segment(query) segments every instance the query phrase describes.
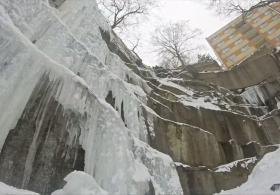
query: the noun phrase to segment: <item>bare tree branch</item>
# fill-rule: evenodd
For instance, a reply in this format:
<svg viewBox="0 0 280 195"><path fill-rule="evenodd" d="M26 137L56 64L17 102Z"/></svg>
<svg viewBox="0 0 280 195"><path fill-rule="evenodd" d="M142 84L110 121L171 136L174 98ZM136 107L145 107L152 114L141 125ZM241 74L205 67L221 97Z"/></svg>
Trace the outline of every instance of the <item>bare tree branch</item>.
<svg viewBox="0 0 280 195"><path fill-rule="evenodd" d="M154 46L157 53L162 60L162 64L165 63L165 66L174 67L182 66L186 66L190 58L190 53L196 50L197 48L192 46L191 42L197 37L201 34L200 30L190 28L187 21L183 21L181 22L175 23L167 25L160 26L156 29L152 38L152 43ZM190 66L189 72L194 73Z"/></svg>
<svg viewBox="0 0 280 195"><path fill-rule="evenodd" d="M244 15L245 16L246 16L252 12L254 10L260 8L265 7L277 2L280 2L280 0L261 0L257 1L253 4L248 3L248 1L244 0L242 4L242 1L234 0L207 0L209 1L211 6L215 7L217 12L220 14L224 14L229 15L235 13L239 13Z"/></svg>
<svg viewBox="0 0 280 195"><path fill-rule="evenodd" d="M101 8L105 13L108 17L108 18L111 23L111 25L112 29L125 27L130 24L129 23L128 21L133 20L135 21L131 23L134 23L138 16L145 15L149 13L149 10L156 4L152 1L148 0L99 0L98 2Z"/></svg>
<svg viewBox="0 0 280 195"><path fill-rule="evenodd" d="M131 44L133 45L131 51L135 53L137 52L135 50L138 48L140 41L139 37L138 39L137 37L136 43Z"/></svg>

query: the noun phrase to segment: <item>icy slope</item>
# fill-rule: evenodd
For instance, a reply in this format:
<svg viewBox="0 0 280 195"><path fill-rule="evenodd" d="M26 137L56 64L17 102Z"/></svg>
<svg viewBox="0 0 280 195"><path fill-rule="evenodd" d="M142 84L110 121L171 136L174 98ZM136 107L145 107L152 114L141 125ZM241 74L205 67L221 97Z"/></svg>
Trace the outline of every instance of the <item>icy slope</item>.
<svg viewBox="0 0 280 195"><path fill-rule="evenodd" d="M280 167L280 151L278 148L278 150L272 153L266 155L256 166L249 177L247 182L241 185L241 186L234 189L222 192L219 194L253 194L257 195L257 194L261 195L266 194L266 195L273 194L279 194L280 192L280 171L279 173Z"/></svg>

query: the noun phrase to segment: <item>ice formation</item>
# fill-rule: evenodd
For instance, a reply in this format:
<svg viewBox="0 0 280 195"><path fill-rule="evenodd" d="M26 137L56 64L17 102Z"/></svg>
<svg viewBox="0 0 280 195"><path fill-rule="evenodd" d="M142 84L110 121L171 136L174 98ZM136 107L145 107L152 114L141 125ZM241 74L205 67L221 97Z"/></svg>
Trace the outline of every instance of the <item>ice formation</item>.
<svg viewBox="0 0 280 195"><path fill-rule="evenodd" d="M268 195L279 194L279 188L278 188L273 189L274 184L279 186L280 174L278 174L280 167L280 162L279 155L280 157L280 152L279 148L278 150L272 153L266 155L256 166L249 177L247 182L241 185L241 186L234 189L222 192L219 194L250 194L261 195L265 194Z"/></svg>
<svg viewBox="0 0 280 195"><path fill-rule="evenodd" d="M94 177L98 185L111 194L144 194L153 189L156 194L162 193L167 194L173 193L182 194L182 190L174 163L169 157L154 150L144 143L147 139L147 133L143 127L142 105L146 100L143 90L149 90L148 86L135 74L130 70L118 56L110 52L100 33L100 29L110 32L109 27L105 19L100 13L94 0L68 0L57 11L50 7L46 1L34 0L1 0L0 5L0 47L1 51L0 58L0 110L7 110L0 117L1 134L0 143L0 149L3 145L10 129L14 128L24 109L28 100L38 84L43 80L47 80L50 94L44 103L37 110L43 119L45 113L45 109L51 101L51 96L67 110L73 110L86 118L84 122L79 140L85 152L85 172ZM114 108L104 101L110 91L116 99ZM69 126L70 142L77 137L77 131ZM25 183L29 180L32 167L25 170ZM71 183L73 178L82 176L74 173L65 179ZM31 167L35 155L30 152L28 159ZM38 117L37 125L38 133L42 123ZM36 138L31 147L36 148ZM117 112L122 112L123 120ZM64 191L70 190L67 184ZM126 82L127 78L131 78L130 83Z"/></svg>

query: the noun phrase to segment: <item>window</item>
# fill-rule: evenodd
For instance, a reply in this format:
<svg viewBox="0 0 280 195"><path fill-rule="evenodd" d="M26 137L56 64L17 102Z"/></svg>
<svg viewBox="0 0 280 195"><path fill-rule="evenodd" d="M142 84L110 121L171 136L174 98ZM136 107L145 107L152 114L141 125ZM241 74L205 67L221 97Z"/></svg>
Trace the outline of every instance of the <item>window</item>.
<svg viewBox="0 0 280 195"><path fill-rule="evenodd" d="M220 37L219 36L215 36L214 39L214 41L219 41Z"/></svg>
<svg viewBox="0 0 280 195"><path fill-rule="evenodd" d="M254 20L253 23L257 24L259 22L259 18L258 18Z"/></svg>
<svg viewBox="0 0 280 195"><path fill-rule="evenodd" d="M280 19L278 15L276 15L272 17L272 20L277 21Z"/></svg>
<svg viewBox="0 0 280 195"><path fill-rule="evenodd" d="M246 46L241 49L242 52L246 52L246 51L250 50L250 47L248 46Z"/></svg>
<svg viewBox="0 0 280 195"><path fill-rule="evenodd" d="M234 39L235 36L233 34L229 36L229 39Z"/></svg>
<svg viewBox="0 0 280 195"><path fill-rule="evenodd" d="M214 36L214 37L210 39L212 43L212 44L217 45L218 44L220 40L218 39L221 39L217 36Z"/></svg>
<svg viewBox="0 0 280 195"><path fill-rule="evenodd" d="M232 29L230 28L228 29L224 32L224 33L228 35L232 33Z"/></svg>
<svg viewBox="0 0 280 195"><path fill-rule="evenodd" d="M268 24L269 23L265 22L261 24L260 27L261 28L265 28Z"/></svg>
<svg viewBox="0 0 280 195"><path fill-rule="evenodd" d="M273 28L269 30L268 33L269 34L273 34L276 30L277 29Z"/></svg>
<svg viewBox="0 0 280 195"><path fill-rule="evenodd" d="M232 54L229 58L230 61L235 61L237 57L234 53L233 56Z"/></svg>
<svg viewBox="0 0 280 195"><path fill-rule="evenodd" d="M242 43L242 39L238 39L235 43L235 45L238 45Z"/></svg>
<svg viewBox="0 0 280 195"><path fill-rule="evenodd" d="M217 44L217 46L221 48L225 47L225 42L223 41Z"/></svg>
<svg viewBox="0 0 280 195"><path fill-rule="evenodd" d="M266 11L264 14L264 15L269 16L273 15L272 14L272 12L270 11Z"/></svg>
<svg viewBox="0 0 280 195"><path fill-rule="evenodd" d="M229 48L225 48L223 51L224 54L228 53L230 49Z"/></svg>
<svg viewBox="0 0 280 195"><path fill-rule="evenodd" d="M255 29L253 29L249 30L248 32L246 32L245 36L251 39L252 38L256 36L257 36L258 33L257 32Z"/></svg>

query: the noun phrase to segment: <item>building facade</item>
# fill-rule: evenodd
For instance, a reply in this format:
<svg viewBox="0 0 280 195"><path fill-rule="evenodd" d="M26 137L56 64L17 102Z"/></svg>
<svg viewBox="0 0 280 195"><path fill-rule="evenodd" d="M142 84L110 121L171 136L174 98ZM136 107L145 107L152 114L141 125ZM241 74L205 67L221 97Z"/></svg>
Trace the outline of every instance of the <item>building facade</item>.
<svg viewBox="0 0 280 195"><path fill-rule="evenodd" d="M262 47L273 48L280 46L280 2L261 8L257 9L253 11L248 15L244 18L240 16L219 30L209 37L207 39L208 42L213 49L219 59L227 69L229 69L238 64L247 58L255 52Z"/></svg>

